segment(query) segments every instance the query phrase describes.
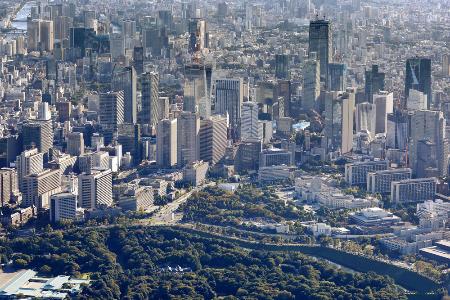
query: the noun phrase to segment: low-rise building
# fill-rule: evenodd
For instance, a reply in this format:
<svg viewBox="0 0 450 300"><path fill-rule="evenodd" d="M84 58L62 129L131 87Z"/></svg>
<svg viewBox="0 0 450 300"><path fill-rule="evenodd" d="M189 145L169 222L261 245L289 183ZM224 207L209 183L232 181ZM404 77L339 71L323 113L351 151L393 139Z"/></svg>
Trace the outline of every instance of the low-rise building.
<svg viewBox="0 0 450 300"><path fill-rule="evenodd" d="M67 299L70 293L73 296L82 291L82 285L89 285L90 281L82 279L77 279L62 275L51 278L38 277L36 272L32 270L22 270L12 273L6 273L0 272L0 299L15 299L19 298L36 299Z"/></svg>
<svg viewBox="0 0 450 300"><path fill-rule="evenodd" d="M322 235L327 236L331 236L332 232L332 228L330 225L323 223L316 223L308 226L308 228L315 237L321 236Z"/></svg>
<svg viewBox="0 0 450 300"><path fill-rule="evenodd" d="M428 247L423 248L419 250L419 254L429 259L448 264L450 263L450 241L448 240L442 240L434 243L434 246Z"/></svg>
<svg viewBox="0 0 450 300"><path fill-rule="evenodd" d="M364 226L377 226L392 225L400 222L401 220L399 217L383 209L376 207L363 209L357 212L351 213L349 217L351 221L359 225Z"/></svg>
<svg viewBox="0 0 450 300"><path fill-rule="evenodd" d="M450 202L445 202L440 199L434 201L430 200L417 204L416 213L419 219L419 226L422 228L429 228L433 230L437 230L445 227L447 223L449 218L450 208Z"/></svg>
<svg viewBox="0 0 450 300"><path fill-rule="evenodd" d="M261 167L259 168L258 173L258 178L260 182L275 182L288 180L292 180L293 178L293 172L295 169L295 167L291 167L284 165L273 165L275 166Z"/></svg>
<svg viewBox="0 0 450 300"><path fill-rule="evenodd" d="M209 165L207 162L199 161L197 161L187 165L186 166L183 170L183 181L194 186L198 186L199 185L205 181Z"/></svg>
<svg viewBox="0 0 450 300"><path fill-rule="evenodd" d="M139 187L132 187L125 191L125 194L119 198L119 206L125 211L145 211L149 209L153 206L154 197L153 195L154 193L152 188L147 186L141 186Z"/></svg>

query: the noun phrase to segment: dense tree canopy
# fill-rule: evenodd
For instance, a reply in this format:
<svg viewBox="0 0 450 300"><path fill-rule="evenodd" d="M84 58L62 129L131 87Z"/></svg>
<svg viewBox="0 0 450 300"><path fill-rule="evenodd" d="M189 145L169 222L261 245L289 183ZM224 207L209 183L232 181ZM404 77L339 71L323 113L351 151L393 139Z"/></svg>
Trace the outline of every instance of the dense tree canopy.
<svg viewBox="0 0 450 300"><path fill-rule="evenodd" d="M314 216L300 208L295 207L292 203L286 203L278 198L268 191L263 191L259 189L248 186L239 189L234 193L227 192L216 188L208 188L203 191L193 194L185 204L181 208L184 214L183 221L189 221L200 222L209 224L232 225L240 225L242 221L257 218L266 220L272 222L280 222L284 220L302 221L311 220Z"/></svg>
<svg viewBox="0 0 450 300"><path fill-rule="evenodd" d="M91 286L85 289L79 299L212 299L219 296L245 299L405 299L404 294L396 288L391 279L373 274L353 274L344 272L329 264L300 254L257 251L246 250L230 243L213 239L203 238L177 229L164 227L117 227L99 228L58 232L51 232L25 239L21 238L0 242L0 255L6 259L11 259L19 267L33 268L47 275L69 274L77 276L88 273L94 281ZM174 267L181 266L182 271L170 271L168 267Z"/></svg>

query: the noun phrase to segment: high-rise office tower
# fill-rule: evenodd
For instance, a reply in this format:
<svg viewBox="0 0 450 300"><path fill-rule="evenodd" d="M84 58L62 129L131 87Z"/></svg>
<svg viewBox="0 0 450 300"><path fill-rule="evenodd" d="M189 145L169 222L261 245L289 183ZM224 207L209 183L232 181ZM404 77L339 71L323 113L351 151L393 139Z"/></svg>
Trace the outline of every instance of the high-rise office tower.
<svg viewBox="0 0 450 300"><path fill-rule="evenodd" d="M257 103L253 102L244 102L242 106L241 129L241 141L245 141L249 139L260 139L261 137L259 130L258 115L259 111Z"/></svg>
<svg viewBox="0 0 450 300"><path fill-rule="evenodd" d="M225 154L226 149L227 145L227 139L228 121L227 116L214 115L209 118L201 120L199 136L200 144L200 159L209 163L213 165L222 159Z"/></svg>
<svg viewBox="0 0 450 300"><path fill-rule="evenodd" d="M289 79L289 56L284 54L277 54L275 57L275 77L278 79Z"/></svg>
<svg viewBox="0 0 450 300"><path fill-rule="evenodd" d="M27 21L28 43L28 49L31 51L46 51L50 52L53 51L54 43L54 38L53 21L45 20L35 19Z"/></svg>
<svg viewBox="0 0 450 300"><path fill-rule="evenodd" d="M414 113L411 118L411 137L409 145L409 164L412 169L414 174L417 174L418 144L420 140L426 140L431 143L434 143L436 148L436 155L438 163L438 171L440 176L445 176L448 172L448 141L446 138L445 133L446 121L442 112L438 111L421 110Z"/></svg>
<svg viewBox="0 0 450 300"><path fill-rule="evenodd" d="M200 146L199 141L200 121L198 113L186 112L182 112L177 119L177 162L178 166L182 167L188 164L199 160Z"/></svg>
<svg viewBox="0 0 450 300"><path fill-rule="evenodd" d="M115 34L111 34L109 38L110 42L110 48L111 58L114 62L115 61L119 58L124 56L125 54L125 46L124 39L122 35L118 33L113 33Z"/></svg>
<svg viewBox="0 0 450 300"><path fill-rule="evenodd" d="M318 60L314 58L315 54L311 53L312 58L307 60L305 63L303 73L303 90L302 109L307 110L311 110L316 108L319 99L320 93L320 64Z"/></svg>
<svg viewBox="0 0 450 300"><path fill-rule="evenodd" d="M57 222L71 220L76 220L77 216L77 195L70 193L59 193L52 196L50 200L50 222Z"/></svg>
<svg viewBox="0 0 450 300"><path fill-rule="evenodd" d="M142 75L142 99L141 122L143 124L147 124L150 126L155 127L160 119L158 114L159 110L159 74L155 72L148 72Z"/></svg>
<svg viewBox="0 0 450 300"><path fill-rule="evenodd" d="M278 80L277 83L276 93L278 101L279 118L280 117L290 117L291 115L291 81L289 80Z"/></svg>
<svg viewBox="0 0 450 300"><path fill-rule="evenodd" d="M353 113L355 105L355 96L354 91L349 89L345 92L327 92L325 95L325 133L327 152L333 152L338 151L342 154L348 153L352 150L353 140Z"/></svg>
<svg viewBox="0 0 450 300"><path fill-rule="evenodd" d="M143 34L142 41L145 55L150 55L154 57L164 57L168 55L169 51L169 34L167 28L164 27L160 28L156 26L149 26L151 27L146 27L142 29L142 36Z"/></svg>
<svg viewBox="0 0 450 300"><path fill-rule="evenodd" d="M113 92L101 93L99 96L100 110L99 115L100 123L107 125L114 126L124 123L124 94L123 90L118 92Z"/></svg>
<svg viewBox="0 0 450 300"><path fill-rule="evenodd" d="M159 97L158 102L158 120L169 118L170 108L169 109L170 104L169 97Z"/></svg>
<svg viewBox="0 0 450 300"><path fill-rule="evenodd" d="M373 95L381 91L385 91L385 73L379 71L379 69L378 65L372 65L371 69L365 71L365 89L366 99L369 103L373 103Z"/></svg>
<svg viewBox="0 0 450 300"><path fill-rule="evenodd" d="M48 153L49 149L53 147L53 128L51 120L46 121L44 120L37 120L25 123L22 127L22 135L23 149L30 149L36 147L40 152L44 153Z"/></svg>
<svg viewBox="0 0 450 300"><path fill-rule="evenodd" d="M84 10L82 14L83 18L84 26L86 28L90 28L90 26L96 18L96 14L95 11L91 10Z"/></svg>
<svg viewBox="0 0 450 300"><path fill-rule="evenodd" d="M328 75L326 83L326 87L328 91L343 91L346 89L347 85L346 83L347 69L345 64L335 63L330 63L328 66Z"/></svg>
<svg viewBox="0 0 450 300"><path fill-rule="evenodd" d="M212 74L213 70L212 65L206 64L190 64L185 66L184 98L183 103L183 110L186 111L194 112L198 111L201 118L208 118L211 114L211 94Z"/></svg>
<svg viewBox="0 0 450 300"><path fill-rule="evenodd" d="M137 123L137 75L135 70L133 66L127 67L114 71L113 80L112 86L114 91L123 91L124 105L124 122L133 124Z"/></svg>
<svg viewBox="0 0 450 300"><path fill-rule="evenodd" d="M446 77L450 76L450 55L448 54L443 54L442 57L442 74L445 78Z"/></svg>
<svg viewBox="0 0 450 300"><path fill-rule="evenodd" d="M43 153L39 152L37 148L33 148L35 149L26 150L20 154L17 158L16 163L17 175L18 173L19 188L22 192L22 186L23 178L28 175L38 173L43 171L43 167L44 157Z"/></svg>
<svg viewBox="0 0 450 300"><path fill-rule="evenodd" d="M122 151L125 153L129 152L132 156L134 165L138 165L141 161L141 128L139 124L122 124L118 126L118 132L117 141L122 147Z"/></svg>
<svg viewBox="0 0 450 300"><path fill-rule="evenodd" d="M49 104L46 102L40 102L38 106L38 120L41 121L47 121L51 120L51 112L49 108Z"/></svg>
<svg viewBox="0 0 450 300"><path fill-rule="evenodd" d="M408 111L425 110L428 108L428 102L427 95L424 93L417 90L411 89L409 92L409 96L408 96L406 104L406 108Z"/></svg>
<svg viewBox="0 0 450 300"><path fill-rule="evenodd" d="M376 121L376 108L375 104L365 102L356 105L356 111L355 115L356 121L355 120L356 126L356 132L368 132L373 139L375 135Z"/></svg>
<svg viewBox="0 0 450 300"><path fill-rule="evenodd" d="M244 3L245 11L244 26L245 30L251 31L252 30L253 20L253 5L249 3Z"/></svg>
<svg viewBox="0 0 450 300"><path fill-rule="evenodd" d="M17 192L18 190L18 180L17 173L16 169L10 168L4 168L0 169L0 207L2 207L10 203L13 194Z"/></svg>
<svg viewBox="0 0 450 300"><path fill-rule="evenodd" d="M431 59L419 57L407 59L406 64L405 89L405 98L409 98L410 90L416 90L421 92L427 95L428 102L427 106L428 110L433 102L432 95L432 82L431 63Z"/></svg>
<svg viewBox="0 0 450 300"><path fill-rule="evenodd" d="M70 28L73 27L73 18L66 16L57 16L55 20L54 27L54 32L55 40L60 40L58 41L63 42L64 40L68 40L70 35Z"/></svg>
<svg viewBox="0 0 450 300"><path fill-rule="evenodd" d="M110 169L94 169L89 173L83 173L78 176L78 200L79 204L82 208L89 209L93 209L101 207L105 207L111 206L113 202L112 193L112 173Z"/></svg>
<svg viewBox="0 0 450 300"><path fill-rule="evenodd" d="M141 46L135 46L133 49L133 65L135 69L138 76L140 76L144 71L144 48Z"/></svg>
<svg viewBox="0 0 450 300"><path fill-rule="evenodd" d="M194 53L201 52L208 47L208 35L206 25L206 21L200 18L192 18L189 22L189 42L188 47L189 53L193 54Z"/></svg>
<svg viewBox="0 0 450 300"><path fill-rule="evenodd" d="M49 202L52 195L61 192L61 175L59 169L47 169L37 173L31 174L23 177L22 182L22 190L23 197L22 202L24 206L28 206L35 205L39 210L44 209L49 207Z"/></svg>
<svg viewBox="0 0 450 300"><path fill-rule="evenodd" d="M19 155L22 148L19 139L19 135L6 135L8 136L1 137L0 140L0 167L10 167L10 164L15 161L17 156Z"/></svg>
<svg viewBox="0 0 450 300"><path fill-rule="evenodd" d="M315 52L320 63L320 72L321 80L325 81L328 77L328 66L330 62L332 62L333 55L332 50L332 32L331 25L330 21L326 20L321 20L317 19L310 22L309 31L309 54Z"/></svg>
<svg viewBox="0 0 450 300"><path fill-rule="evenodd" d="M373 102L376 108L376 117L375 132L376 134L381 133L386 133L387 125L387 115L393 112L393 93L382 91L373 96Z"/></svg>
<svg viewBox="0 0 450 300"><path fill-rule="evenodd" d="M233 140L238 140L240 136L241 109L243 101L243 80L240 78L236 79L220 79L216 80L215 102L215 114L224 114L228 113L229 117L230 131L230 135Z"/></svg>
<svg viewBox="0 0 450 300"><path fill-rule="evenodd" d="M388 114L387 119L386 145L386 148L394 149L398 149L403 151L407 149L409 136L408 130L409 126L409 117L407 113L398 110L391 114Z"/></svg>
<svg viewBox="0 0 450 300"><path fill-rule="evenodd" d="M27 47L29 51L34 51L39 50L40 40L40 20L28 20L27 23Z"/></svg>
<svg viewBox="0 0 450 300"><path fill-rule="evenodd" d="M228 4L225 2L221 2L217 4L217 17L220 19L224 19L228 14Z"/></svg>
<svg viewBox="0 0 450 300"><path fill-rule="evenodd" d="M71 132L67 134L67 153L73 156L79 156L83 154L84 154L84 138L82 133L78 132Z"/></svg>
<svg viewBox="0 0 450 300"><path fill-rule="evenodd" d="M174 167L177 163L177 119L172 120L164 119L157 123L156 143L157 141L156 150L156 159L157 165L163 168L169 168Z"/></svg>
<svg viewBox="0 0 450 300"><path fill-rule="evenodd" d="M121 24L122 26L122 34L127 38L134 38L134 37L136 33L136 21L134 20L122 20Z"/></svg>

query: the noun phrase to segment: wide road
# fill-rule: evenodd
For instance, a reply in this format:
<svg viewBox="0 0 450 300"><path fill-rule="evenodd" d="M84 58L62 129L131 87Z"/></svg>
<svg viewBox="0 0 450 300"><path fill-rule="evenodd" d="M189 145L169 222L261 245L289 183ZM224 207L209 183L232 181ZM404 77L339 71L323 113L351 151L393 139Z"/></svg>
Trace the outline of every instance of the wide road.
<svg viewBox="0 0 450 300"><path fill-rule="evenodd" d="M182 204L186 202L193 193L202 190L207 187L213 186L217 183L211 182L199 186L186 193L167 205L161 207L158 212L155 213L155 215L148 219L142 221L142 223L149 225L168 225L176 223L180 221L182 217L182 213L175 214L175 212Z"/></svg>

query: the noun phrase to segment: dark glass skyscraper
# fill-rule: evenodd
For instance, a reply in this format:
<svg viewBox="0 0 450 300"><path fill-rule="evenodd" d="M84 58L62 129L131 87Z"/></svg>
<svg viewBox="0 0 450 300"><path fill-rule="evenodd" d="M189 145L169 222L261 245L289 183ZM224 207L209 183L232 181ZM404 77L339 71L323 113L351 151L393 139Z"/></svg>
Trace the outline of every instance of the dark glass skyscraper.
<svg viewBox="0 0 450 300"><path fill-rule="evenodd" d="M330 63L328 66L328 75L326 85L327 90L330 91L344 91L346 88L346 75L347 69L345 64L334 63Z"/></svg>
<svg viewBox="0 0 450 300"><path fill-rule="evenodd" d="M112 87L114 91L124 91L124 122L127 123L136 124L137 120L137 75L134 67L130 67L120 68L114 70L113 80Z"/></svg>
<svg viewBox="0 0 450 300"><path fill-rule="evenodd" d="M414 58L407 59L406 66L405 89L405 98L408 99L410 88L421 92L427 95L427 108L429 109L432 102L432 94L431 71L431 59L425 58L416 57Z"/></svg>
<svg viewBox="0 0 450 300"><path fill-rule="evenodd" d="M369 103L373 103L373 95L383 90L385 90L385 73L381 72L379 72L379 66L377 65L372 65L372 66L371 70L366 71L365 74L365 90L366 98Z"/></svg>
<svg viewBox="0 0 450 300"><path fill-rule="evenodd" d="M330 21L326 20L314 20L310 22L309 33L309 53L315 52L317 55L317 57L320 61L320 68L321 80L325 81L328 76L328 65L332 60L332 47L331 43L332 39L331 34L331 25Z"/></svg>
<svg viewBox="0 0 450 300"><path fill-rule="evenodd" d="M275 75L277 79L289 79L289 59L288 55L278 54L275 57Z"/></svg>

